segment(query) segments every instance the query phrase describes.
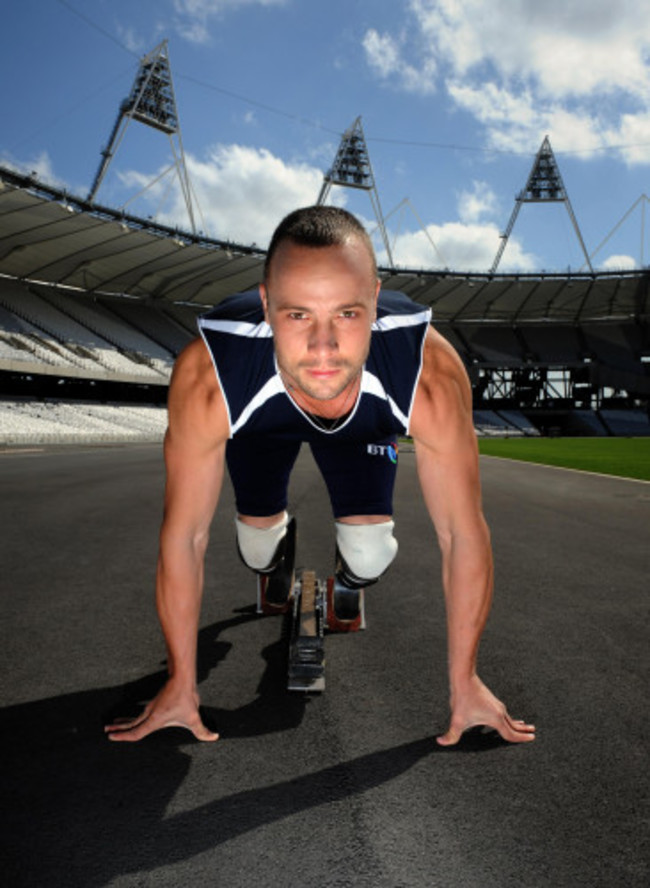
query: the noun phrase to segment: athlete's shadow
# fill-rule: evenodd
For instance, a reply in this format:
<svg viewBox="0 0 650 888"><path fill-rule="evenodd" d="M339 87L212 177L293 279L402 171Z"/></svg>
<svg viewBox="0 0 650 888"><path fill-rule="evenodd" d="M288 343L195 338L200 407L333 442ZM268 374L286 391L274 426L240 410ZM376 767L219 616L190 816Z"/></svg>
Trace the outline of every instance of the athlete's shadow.
<svg viewBox="0 0 650 888"><path fill-rule="evenodd" d="M103 725L117 717L138 713L142 703L152 698L166 681L165 668L125 685L72 693L0 709L0 855L4 884L13 886L101 886L117 876L192 856L191 844L164 828L166 809L187 776L193 758L185 749L196 743L187 731L176 729L162 731L137 744L114 744L104 736ZM277 627L277 639L261 652L266 665L254 700L234 710L207 708L207 720L226 737L233 738L296 728L304 715L307 699L286 691L286 642L282 618L272 618ZM245 608L228 619L200 629L197 664L199 684L224 660L233 644L221 640L224 634L259 619L253 608ZM202 840L203 851L220 841L213 831Z"/></svg>
<svg viewBox="0 0 650 888"><path fill-rule="evenodd" d="M250 702L236 709L227 709L203 706L201 711L205 724L225 737L234 738L279 732L294 728L300 724L309 701L308 695L292 693L287 690L288 617L268 617L269 621L276 627L277 638L260 653L266 664L257 689L257 696ZM200 685L228 654L233 644L220 639L228 631L261 619L254 606L237 609L232 617L200 629L198 636L197 665L197 680ZM163 670L124 686L121 700L105 714L106 724L118 717L138 714L143 703L153 698L166 680L166 671Z"/></svg>
<svg viewBox="0 0 650 888"><path fill-rule="evenodd" d="M195 744L187 731L172 729L158 733L137 744L113 744L104 737L102 727L108 717L153 696L164 681L164 670L126 685L74 693L5 708L0 711L0 815L2 826L0 836L3 882L13 888L59 887L101 888L120 876L147 872L169 864L179 864L233 838L319 806L331 804L368 791L399 776L438 748L431 737L361 756L306 775L219 797L205 803L203 794L194 808L186 797L179 813L168 813L180 787L191 793L193 785L185 782L192 764L205 768L205 755L218 771L219 746ZM278 640L265 649L266 667L256 699L234 711L208 709L209 715L226 737L239 737L294 728L302 719L307 703L305 695L286 692L286 643L278 620ZM219 638L226 631L259 618L249 609L206 628L200 632L199 676L204 679L225 657L231 646ZM477 749L495 745L487 739Z"/></svg>

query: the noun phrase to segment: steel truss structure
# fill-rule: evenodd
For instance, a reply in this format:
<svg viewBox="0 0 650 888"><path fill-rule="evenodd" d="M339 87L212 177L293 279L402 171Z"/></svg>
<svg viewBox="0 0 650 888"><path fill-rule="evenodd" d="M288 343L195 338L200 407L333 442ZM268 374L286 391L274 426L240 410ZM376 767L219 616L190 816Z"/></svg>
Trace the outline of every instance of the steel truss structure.
<svg viewBox="0 0 650 888"><path fill-rule="evenodd" d="M536 156L524 189L517 195L516 202L505 232L501 236L501 241L489 273L496 272L523 203L539 203L560 202L564 203L581 247L585 259L585 263L593 273L591 260L586 248L551 146L548 135L546 136Z"/></svg>
<svg viewBox="0 0 650 888"><path fill-rule="evenodd" d="M93 202L131 121L136 121L156 130L168 137L173 158L173 164L149 184L147 189L175 170L185 204L191 231L196 235L195 205L198 211L198 203L192 188L186 166L179 117L176 104L166 39L141 60L129 97L122 102L106 148L101 152L102 159L87 198L88 202Z"/></svg>
<svg viewBox="0 0 650 888"><path fill-rule="evenodd" d="M473 375L474 408L514 409L525 411L556 408L560 405L573 408L599 409L608 401L604 388L591 382L589 368L584 366L568 367L551 367L540 365L526 368L503 368L487 367L477 368Z"/></svg>
<svg viewBox="0 0 650 888"><path fill-rule="evenodd" d="M318 205L325 204L333 185L362 190L368 192L386 253L389 265L393 266L393 259L369 155L361 122L360 116L355 121L342 136L332 167L325 175L322 187L317 200Z"/></svg>

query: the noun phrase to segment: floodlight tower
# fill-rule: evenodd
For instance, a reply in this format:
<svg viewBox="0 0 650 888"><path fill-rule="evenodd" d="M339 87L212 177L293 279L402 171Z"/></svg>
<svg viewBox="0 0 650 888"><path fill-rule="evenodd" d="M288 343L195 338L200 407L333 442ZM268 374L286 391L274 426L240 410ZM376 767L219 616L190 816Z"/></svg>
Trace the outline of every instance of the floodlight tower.
<svg viewBox="0 0 650 888"><path fill-rule="evenodd" d="M166 39L141 60L129 97L122 102L107 146L102 152L102 159L88 196L89 202L93 201L131 121L136 121L168 135L174 161L172 166L154 180L151 185L175 169L186 207L192 232L196 234L194 207L195 200L186 167L179 120L174 92Z"/></svg>
<svg viewBox="0 0 650 888"><path fill-rule="evenodd" d="M318 206L324 204L333 185L368 191L390 266L393 266L393 260L382 213L361 121L361 117L357 117L354 123L342 136L334 162L330 170L325 174L323 184L317 202Z"/></svg>
<svg viewBox="0 0 650 888"><path fill-rule="evenodd" d="M548 135L544 139L533 164L525 188L517 195L515 205L506 230L501 236L501 242L489 273L492 274L496 271L523 203L537 203L560 202L564 203L583 252L588 269L593 272L590 258L588 254L553 152Z"/></svg>

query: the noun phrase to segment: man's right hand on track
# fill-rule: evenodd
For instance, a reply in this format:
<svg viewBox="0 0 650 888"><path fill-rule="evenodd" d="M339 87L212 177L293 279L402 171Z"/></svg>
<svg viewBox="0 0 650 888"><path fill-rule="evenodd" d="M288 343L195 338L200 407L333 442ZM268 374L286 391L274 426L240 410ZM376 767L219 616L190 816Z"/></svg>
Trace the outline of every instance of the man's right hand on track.
<svg viewBox="0 0 650 888"><path fill-rule="evenodd" d="M187 729L200 741L213 742L219 738L218 734L211 731L203 724L199 712L199 699L197 693L179 689L169 680L156 697L147 704L141 714L134 718L118 719L104 729L111 741L134 742L142 739L155 731L170 727L179 727Z"/></svg>

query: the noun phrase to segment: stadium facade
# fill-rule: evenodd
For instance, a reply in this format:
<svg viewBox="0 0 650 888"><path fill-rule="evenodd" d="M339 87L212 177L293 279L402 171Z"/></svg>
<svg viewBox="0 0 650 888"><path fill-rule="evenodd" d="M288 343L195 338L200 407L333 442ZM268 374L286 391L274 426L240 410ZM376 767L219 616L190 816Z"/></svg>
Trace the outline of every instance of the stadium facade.
<svg viewBox="0 0 650 888"><path fill-rule="evenodd" d="M254 288L260 281L265 252L259 248L206 238L126 214L0 167L0 413L3 442L21 439L12 422L18 413L29 415L30 406L57 431L72 421L61 405L84 404L93 428L115 425L115 404L142 405L142 411L164 403L174 357L196 333L196 316L233 292ZM476 428L482 434L648 435L650 390L649 271L644 269L619 273L593 271L561 274L468 273L381 267L382 283L433 309L435 327L455 345L468 369L473 387ZM147 425L147 418L123 413L122 429ZM160 436L164 419L152 425L151 436Z"/></svg>

